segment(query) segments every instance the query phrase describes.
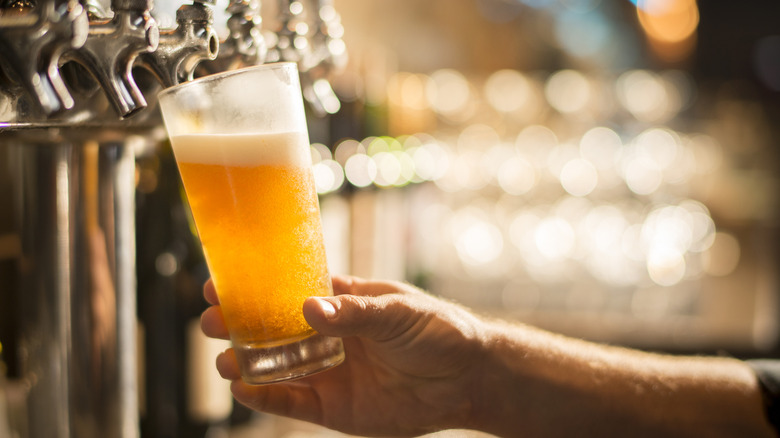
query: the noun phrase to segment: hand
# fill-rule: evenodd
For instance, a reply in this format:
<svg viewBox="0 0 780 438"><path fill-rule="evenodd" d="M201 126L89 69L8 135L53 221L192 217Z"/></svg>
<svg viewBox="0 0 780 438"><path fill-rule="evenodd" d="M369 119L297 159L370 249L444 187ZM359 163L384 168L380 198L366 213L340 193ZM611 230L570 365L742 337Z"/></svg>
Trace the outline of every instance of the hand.
<svg viewBox="0 0 780 438"><path fill-rule="evenodd" d="M346 354L345 362L330 370L294 381L259 386L247 385L241 379L234 351L229 349L217 358L217 368L223 377L232 381L231 389L236 400L255 410L317 423L346 433L364 435L417 435L446 428L470 427L475 402L470 398L480 373L478 356L481 352L481 320L457 305L433 297L407 284L333 276L334 297L308 299L303 306L304 316L313 328L324 335L343 337ZM204 295L211 306L202 314L202 327L205 335L224 339L228 337L213 283L209 280L204 287Z"/></svg>

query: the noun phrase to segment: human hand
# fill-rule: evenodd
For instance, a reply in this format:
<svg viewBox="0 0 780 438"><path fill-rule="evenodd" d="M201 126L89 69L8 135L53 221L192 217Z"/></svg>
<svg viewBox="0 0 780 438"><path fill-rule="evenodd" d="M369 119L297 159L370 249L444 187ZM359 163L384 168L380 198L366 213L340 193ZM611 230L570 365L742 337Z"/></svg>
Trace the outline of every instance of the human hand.
<svg viewBox="0 0 780 438"><path fill-rule="evenodd" d="M232 381L231 389L236 400L255 410L312 422L350 434L410 436L448 428L469 427L473 417L473 387L478 380L482 339L482 321L461 307L427 294L407 284L333 276L334 297L308 299L303 306L304 316L313 328L324 335L342 337L345 345L346 358L344 363L327 371L298 380L260 386L248 385L241 380L237 361L232 347L217 357L217 367L222 377ZM204 295L211 306L202 314L202 327L205 335L227 340L228 336L213 283L209 280L204 287Z"/></svg>

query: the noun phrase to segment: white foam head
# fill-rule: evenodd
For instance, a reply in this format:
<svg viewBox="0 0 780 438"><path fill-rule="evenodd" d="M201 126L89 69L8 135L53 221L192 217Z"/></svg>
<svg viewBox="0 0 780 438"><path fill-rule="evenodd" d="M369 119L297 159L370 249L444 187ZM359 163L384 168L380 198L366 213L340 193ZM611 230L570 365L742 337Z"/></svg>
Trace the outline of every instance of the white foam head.
<svg viewBox="0 0 780 438"><path fill-rule="evenodd" d="M187 163L213 164L235 166L278 165L304 167L311 167L312 163L307 133L302 131L268 134L199 134L175 136L171 138L172 145L177 161Z"/></svg>
<svg viewBox="0 0 780 438"><path fill-rule="evenodd" d="M189 134L237 134L251 132L290 132L307 129L298 72L294 62L261 65L207 76L163 90L159 95L159 102L165 124L170 137Z"/></svg>

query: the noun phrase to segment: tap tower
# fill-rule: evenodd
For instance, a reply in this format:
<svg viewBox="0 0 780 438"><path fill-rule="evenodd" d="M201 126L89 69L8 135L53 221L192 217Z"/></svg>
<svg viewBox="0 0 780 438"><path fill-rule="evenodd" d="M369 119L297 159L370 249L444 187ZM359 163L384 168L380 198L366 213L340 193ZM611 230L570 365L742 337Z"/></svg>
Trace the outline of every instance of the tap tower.
<svg viewBox="0 0 780 438"><path fill-rule="evenodd" d="M278 1L278 16L270 29L263 29L260 0L231 0L221 7L212 0L197 0L176 6L175 23L163 28L151 0L20 0L0 3L0 194L0 350L0 400L12 382L16 391L5 406L12 412L11 432L22 438L55 437L139 437L138 363L144 347L138 347L135 198L138 154L153 151L164 139L155 96L159 90L202 75L274 61L297 61L307 102L314 114L334 113L339 104L327 80L328 72L343 61L340 21L329 0ZM227 18L217 23L217 11Z"/></svg>

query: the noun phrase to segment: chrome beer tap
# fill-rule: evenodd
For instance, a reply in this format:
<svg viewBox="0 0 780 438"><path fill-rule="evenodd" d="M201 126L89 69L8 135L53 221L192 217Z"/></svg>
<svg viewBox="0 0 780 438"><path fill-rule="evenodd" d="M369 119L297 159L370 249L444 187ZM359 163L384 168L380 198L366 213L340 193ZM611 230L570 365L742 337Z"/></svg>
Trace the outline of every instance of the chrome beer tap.
<svg viewBox="0 0 780 438"><path fill-rule="evenodd" d="M313 0L306 6L302 0L279 0L279 8L280 24L275 35L275 43L269 53L268 60L297 62L299 69L303 96L314 113L320 117L337 112L340 108L340 102L327 79L336 66L344 66L346 53L341 38L343 31L340 22L340 18L329 0Z"/></svg>
<svg viewBox="0 0 780 438"><path fill-rule="evenodd" d="M265 39L261 31L262 21L260 13L260 0L230 0L225 12L230 15L226 22L228 34L225 40L221 42L218 57L213 61L201 64L204 74L215 73L253 65L261 64L266 61L267 47Z"/></svg>
<svg viewBox="0 0 780 438"><path fill-rule="evenodd" d="M313 9L311 26L314 30L309 38L310 51L306 52L310 55L305 59L307 70L322 67L329 72L335 69L342 68L346 63L346 52L342 38L344 34L340 16L333 6L333 0L309 0Z"/></svg>
<svg viewBox="0 0 780 438"><path fill-rule="evenodd" d="M309 42L301 60L302 68L301 80L304 98L308 101L316 114L320 116L336 113L340 108L340 103L328 79L332 72L344 67L347 61L346 50L342 39L343 33L343 27L339 16L332 4L332 0L310 0L313 11L311 21L313 32L309 38Z"/></svg>
<svg viewBox="0 0 780 438"><path fill-rule="evenodd" d="M132 70L133 64L139 54L156 51L159 41L159 28L150 13L153 0L112 0L111 8L114 12L114 17L106 21L90 21L88 38L82 47L67 51L63 56L64 61L74 61L86 68L103 89L120 116L125 118L146 107L147 103L133 77Z"/></svg>
<svg viewBox="0 0 780 438"><path fill-rule="evenodd" d="M192 80L197 66L201 61L215 59L220 49L219 40L213 26L213 10L203 2L195 1L192 5L182 5L176 13L177 28L170 30L163 30L160 34L159 44L157 50L140 54L138 60L139 65L151 71L166 88L185 81Z"/></svg>
<svg viewBox="0 0 780 438"><path fill-rule="evenodd" d="M58 66L62 54L65 50L82 47L87 37L88 27L87 13L76 0L47 0L34 7L15 10L3 10L0 16L0 61L6 74L34 99L39 109L46 115L73 107L74 102L59 73Z"/></svg>
<svg viewBox="0 0 780 438"><path fill-rule="evenodd" d="M15 369L7 376L24 389L11 434L32 438L96 438L100 437L139 438L141 425L162 426L161 435L175 428L169 414L178 404L149 405L151 382L141 387L138 356L152 357L152 349L137 338L139 285L149 286L149 277L139 280L137 265L150 266L163 276L150 251L136 254L137 230L149 231L147 222L136 224L137 213L147 207L149 215L159 215L157 208L169 209L179 194L172 181L173 197L160 205L136 205L141 186L136 179L139 158L157 162L156 154L166 140L159 111L153 111L158 88L186 81L203 72L219 72L267 62L267 45L275 47L276 59L298 62L304 84L308 77L321 80L305 87L306 91L323 84L327 54L308 54L310 45L326 44L310 34L312 17L307 0L283 2L287 9L264 17L269 23L286 22L281 31L261 29L260 0L228 0L227 15L214 25L208 0L160 0L152 11L152 0L0 0L0 165L5 171L0 179L0 192L8 194L0 202L0 220L19 243L14 262L1 275L0 301L7 314L19 315L13 320L0 318L3 347L14 354ZM156 174L176 179L174 167ZM165 387L155 394L174 393L179 387ZM161 30L152 14L167 25ZM163 214L159 221L174 221ZM151 412L166 414L151 419ZM333 38L332 27L325 34Z"/></svg>
<svg viewBox="0 0 780 438"><path fill-rule="evenodd" d="M278 18L279 24L273 35L273 44L269 48L267 58L269 62L285 61L299 63L299 71L301 67L300 63L304 56L304 51L307 50L308 44L306 37L306 33L308 33L308 26L303 20L304 4L299 0L278 0Z"/></svg>

